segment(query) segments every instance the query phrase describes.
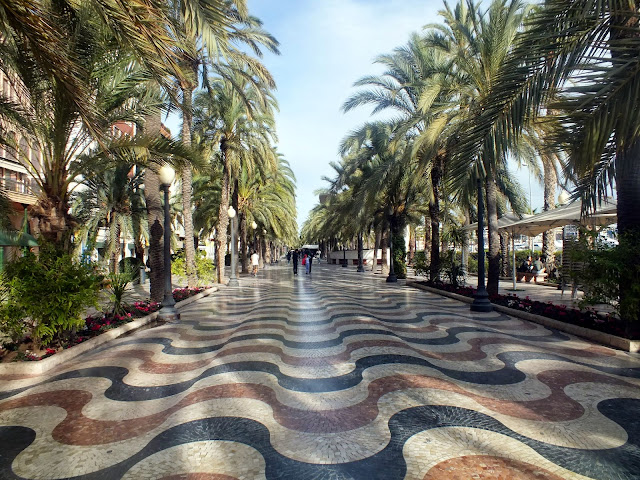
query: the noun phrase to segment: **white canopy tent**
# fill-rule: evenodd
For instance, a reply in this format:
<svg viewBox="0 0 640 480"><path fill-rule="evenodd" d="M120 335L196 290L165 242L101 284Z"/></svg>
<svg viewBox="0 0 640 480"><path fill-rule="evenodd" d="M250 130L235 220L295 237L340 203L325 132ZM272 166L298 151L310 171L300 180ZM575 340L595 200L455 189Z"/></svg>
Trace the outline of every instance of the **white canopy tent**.
<svg viewBox="0 0 640 480"><path fill-rule="evenodd" d="M506 230L510 233L531 236L535 236L548 230L554 228L569 225L604 226L612 224L617 222L617 204L614 199L610 199L601 203L592 213L587 216L582 216L582 202L578 201L510 223L499 225L499 229Z"/></svg>
<svg viewBox="0 0 640 480"><path fill-rule="evenodd" d="M527 215L521 219L514 213L508 213L498 219L498 230L506 230L511 236L512 240L513 268L513 289L516 290L516 274L514 236L518 234L533 237L550 229L570 225L603 226L617 223L617 202L613 198L600 203L595 210L586 216L582 216L582 202L578 201L534 215ZM464 230L470 230L477 229L477 223L464 227Z"/></svg>

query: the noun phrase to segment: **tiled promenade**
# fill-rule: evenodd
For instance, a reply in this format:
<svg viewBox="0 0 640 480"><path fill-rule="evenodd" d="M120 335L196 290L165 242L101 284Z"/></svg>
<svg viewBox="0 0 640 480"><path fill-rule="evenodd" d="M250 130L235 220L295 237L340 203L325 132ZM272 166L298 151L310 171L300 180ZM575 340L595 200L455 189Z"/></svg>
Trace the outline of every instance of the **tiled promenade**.
<svg viewBox="0 0 640 480"><path fill-rule="evenodd" d="M241 277L241 288L227 288L182 310L181 322L135 333L44 376L24 378L0 378L0 479L113 479L216 480L247 479L425 479L640 479L640 358L589 343L503 314L472 314L465 304L398 285L386 285L381 275L357 274L353 268L314 265L312 274L293 277L288 268L274 267L261 272L258 278Z"/></svg>

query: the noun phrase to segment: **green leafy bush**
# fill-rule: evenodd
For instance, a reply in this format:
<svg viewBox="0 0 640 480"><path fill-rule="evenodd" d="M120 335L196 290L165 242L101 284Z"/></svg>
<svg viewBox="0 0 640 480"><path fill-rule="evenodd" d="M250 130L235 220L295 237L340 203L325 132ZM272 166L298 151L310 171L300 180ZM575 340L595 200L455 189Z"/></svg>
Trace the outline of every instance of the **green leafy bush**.
<svg viewBox="0 0 640 480"><path fill-rule="evenodd" d="M134 270L128 269L119 273L111 273L108 277L109 286L108 288L111 294L112 308L111 315L123 315L127 313L127 309L123 302L123 297L129 284L133 281L134 275Z"/></svg>
<svg viewBox="0 0 640 480"><path fill-rule="evenodd" d="M394 234L393 239L393 250L394 272L398 278L406 278L406 271L407 273L406 264L406 246L405 241L403 236L398 234Z"/></svg>
<svg viewBox="0 0 640 480"><path fill-rule="evenodd" d="M31 252L13 262L8 264L3 274L3 283L6 288L6 294L0 307L0 318L5 319L12 318L14 325L18 318L23 322L25 329L38 347L41 343L47 345L58 335L84 325L84 319L82 315L87 307L96 306L101 279L90 267L81 264L70 255L56 250L53 246L45 245L41 246L39 257Z"/></svg>
<svg viewBox="0 0 640 480"><path fill-rule="evenodd" d="M423 251L417 251L414 256L414 260L413 263L415 274L421 276L426 276L429 270L429 264L427 260L426 253Z"/></svg>
<svg viewBox="0 0 640 480"><path fill-rule="evenodd" d="M199 250L196 253L196 271L199 283L204 284L209 284L214 281L215 273L215 267L214 262L206 257L206 252ZM180 250L172 259L172 275L180 277L185 277L186 268L186 264L184 250Z"/></svg>

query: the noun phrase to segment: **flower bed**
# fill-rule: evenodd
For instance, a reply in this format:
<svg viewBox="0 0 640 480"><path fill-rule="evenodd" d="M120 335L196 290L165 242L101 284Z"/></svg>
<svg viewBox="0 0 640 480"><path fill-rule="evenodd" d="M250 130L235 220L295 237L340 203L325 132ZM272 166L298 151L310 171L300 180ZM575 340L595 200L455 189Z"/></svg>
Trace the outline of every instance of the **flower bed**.
<svg viewBox="0 0 640 480"><path fill-rule="evenodd" d="M542 302L530 299L528 296L523 299L514 294L493 295L488 299L494 304L547 317L563 322L634 340L640 339L640 326L633 324L630 332L625 331L628 325L613 314L603 315L591 309L582 310L561 305L556 305L550 302ZM477 289L469 287L455 287L449 284L430 282L416 282L430 287L472 298Z"/></svg>
<svg viewBox="0 0 640 480"><path fill-rule="evenodd" d="M134 302L130 305L124 305L125 313L120 315L114 315L110 313L102 313L97 315L89 316L85 319L85 325L77 333L69 335L64 340L60 340L58 348L48 348L35 352L30 350L31 344L31 339L27 337L23 341L21 345L8 345L4 355L10 357L10 361L38 361L93 338L111 329L117 328L134 320L143 317L160 310L161 304L156 302L147 301ZM175 289L172 294L176 302L180 302L211 287L188 287ZM2 359L2 349L0 349L0 359Z"/></svg>

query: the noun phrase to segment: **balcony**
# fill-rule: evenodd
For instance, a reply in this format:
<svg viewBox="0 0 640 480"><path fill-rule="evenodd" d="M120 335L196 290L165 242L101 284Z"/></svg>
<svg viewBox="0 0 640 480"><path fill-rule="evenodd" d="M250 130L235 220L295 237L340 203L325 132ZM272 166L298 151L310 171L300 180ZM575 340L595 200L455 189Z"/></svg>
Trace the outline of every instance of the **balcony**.
<svg viewBox="0 0 640 480"><path fill-rule="evenodd" d="M17 180L5 178L0 178L0 188L7 196L10 200L18 203L32 205L36 203L40 192L40 188L36 181L32 179L22 180Z"/></svg>

